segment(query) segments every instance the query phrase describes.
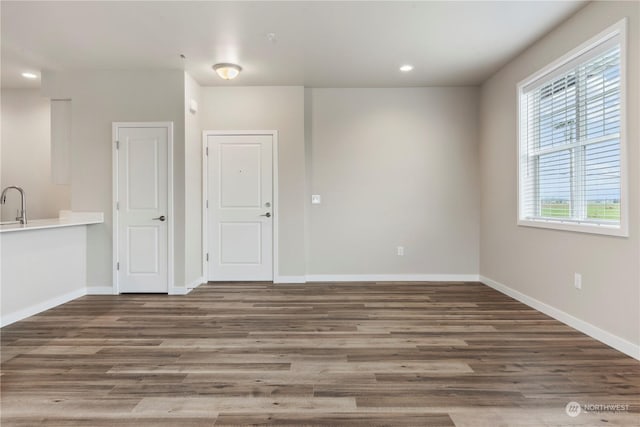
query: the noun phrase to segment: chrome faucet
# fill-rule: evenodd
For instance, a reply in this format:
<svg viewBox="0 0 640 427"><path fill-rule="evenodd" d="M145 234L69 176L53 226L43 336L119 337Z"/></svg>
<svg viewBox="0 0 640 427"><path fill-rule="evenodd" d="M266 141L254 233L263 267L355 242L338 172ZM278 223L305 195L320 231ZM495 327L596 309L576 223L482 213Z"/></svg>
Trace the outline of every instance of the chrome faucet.
<svg viewBox="0 0 640 427"><path fill-rule="evenodd" d="M16 221L18 221L22 224L27 224L26 201L25 192L21 187L13 186L9 186L4 189L0 195L0 204L6 204L6 194L8 190L13 189L17 190L20 194L21 200L21 211L19 212L19 216L16 217Z"/></svg>

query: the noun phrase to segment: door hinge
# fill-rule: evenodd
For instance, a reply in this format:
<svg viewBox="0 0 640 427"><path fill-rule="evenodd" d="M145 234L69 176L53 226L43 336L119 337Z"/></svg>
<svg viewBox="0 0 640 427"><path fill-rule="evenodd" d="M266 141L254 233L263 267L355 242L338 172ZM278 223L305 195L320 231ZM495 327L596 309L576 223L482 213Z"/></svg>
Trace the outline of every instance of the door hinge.
<svg viewBox="0 0 640 427"><path fill-rule="evenodd" d="M119 262L117 262L116 265L116 269L119 270L120 266Z"/></svg>
<svg viewBox="0 0 640 427"><path fill-rule="evenodd" d="M118 151L119 147L119 141L115 141L116 143L116 148Z"/></svg>
<svg viewBox="0 0 640 427"><path fill-rule="evenodd" d="M207 253L206 256L206 260L208 263L209 259L209 253Z"/></svg>
<svg viewBox="0 0 640 427"><path fill-rule="evenodd" d="M116 210L119 210L119 201L117 201L116 204Z"/></svg>
<svg viewBox="0 0 640 427"><path fill-rule="evenodd" d="M206 201L206 206L207 210L209 208L209 204L207 199Z"/></svg>
<svg viewBox="0 0 640 427"><path fill-rule="evenodd" d="M208 157L209 151L208 147L207 146L206 148L205 152L206 150L206 154Z"/></svg>

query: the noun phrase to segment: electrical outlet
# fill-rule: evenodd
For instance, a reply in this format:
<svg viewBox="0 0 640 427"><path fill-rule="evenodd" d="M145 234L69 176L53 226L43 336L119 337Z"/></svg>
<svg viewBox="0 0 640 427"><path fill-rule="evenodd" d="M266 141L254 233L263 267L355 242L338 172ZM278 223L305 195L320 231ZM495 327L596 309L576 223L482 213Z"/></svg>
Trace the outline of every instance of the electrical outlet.
<svg viewBox="0 0 640 427"><path fill-rule="evenodd" d="M582 288L582 277L580 273L574 273L574 287L581 290Z"/></svg>
<svg viewBox="0 0 640 427"><path fill-rule="evenodd" d="M397 255L400 256L404 256L404 247L402 246L398 246L397 249Z"/></svg>

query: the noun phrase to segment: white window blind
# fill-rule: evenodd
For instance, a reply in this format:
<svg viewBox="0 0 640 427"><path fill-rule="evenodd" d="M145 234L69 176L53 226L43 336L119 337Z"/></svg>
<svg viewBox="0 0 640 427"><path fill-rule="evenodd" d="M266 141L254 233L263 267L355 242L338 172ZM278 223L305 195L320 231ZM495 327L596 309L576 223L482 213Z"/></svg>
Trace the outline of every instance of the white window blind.
<svg viewBox="0 0 640 427"><path fill-rule="evenodd" d="M621 128L622 124L622 52L619 34L596 45L544 75L520 87L520 195L520 220L616 228L621 225L622 179Z"/></svg>

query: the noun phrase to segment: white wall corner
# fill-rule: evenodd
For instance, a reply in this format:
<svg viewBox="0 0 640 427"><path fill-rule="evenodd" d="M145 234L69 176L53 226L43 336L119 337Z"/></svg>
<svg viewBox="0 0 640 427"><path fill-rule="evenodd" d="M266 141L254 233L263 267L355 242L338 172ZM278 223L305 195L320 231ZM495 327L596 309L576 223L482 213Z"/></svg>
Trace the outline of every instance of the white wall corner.
<svg viewBox="0 0 640 427"><path fill-rule="evenodd" d="M640 345L631 342L615 335L587 322L573 316L561 310L518 291L492 279L481 275L480 282L504 294L521 302L526 305L547 315L591 337L635 359L640 360Z"/></svg>
<svg viewBox="0 0 640 427"><path fill-rule="evenodd" d="M2 316L0 320L0 327L3 327L53 308L86 295L86 289L82 288L59 296L37 304L33 305L21 310L11 313Z"/></svg>

